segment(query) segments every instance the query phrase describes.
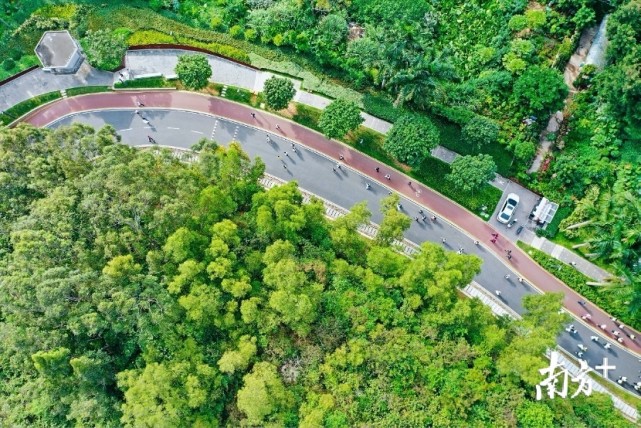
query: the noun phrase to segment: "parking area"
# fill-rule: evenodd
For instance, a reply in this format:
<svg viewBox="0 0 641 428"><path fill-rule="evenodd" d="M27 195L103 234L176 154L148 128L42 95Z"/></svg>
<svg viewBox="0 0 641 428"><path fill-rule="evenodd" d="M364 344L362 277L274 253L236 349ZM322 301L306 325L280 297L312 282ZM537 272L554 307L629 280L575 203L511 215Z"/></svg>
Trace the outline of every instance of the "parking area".
<svg viewBox="0 0 641 428"><path fill-rule="evenodd" d="M536 226L535 222L529 219L529 215L540 200L540 196L528 190L523 187L508 180L504 184L502 197L488 222L504 236L512 241L516 242L519 237L516 233L520 225L529 230L535 230ZM511 219L517 221L509 228L507 224L502 223L497 220L497 216L502 209L505 203L507 198L510 193L515 193L519 198L519 202Z"/></svg>

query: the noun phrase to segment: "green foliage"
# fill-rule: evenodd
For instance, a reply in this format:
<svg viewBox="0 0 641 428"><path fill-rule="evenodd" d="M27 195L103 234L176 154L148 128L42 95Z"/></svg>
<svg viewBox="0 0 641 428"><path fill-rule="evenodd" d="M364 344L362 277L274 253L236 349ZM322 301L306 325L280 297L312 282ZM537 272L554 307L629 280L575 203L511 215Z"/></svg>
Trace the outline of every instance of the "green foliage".
<svg viewBox="0 0 641 428"><path fill-rule="evenodd" d="M389 132L383 147L399 161L414 166L420 165L430 154L432 149L438 145L439 141L439 134L437 129L429 119L423 116L415 115L404 115L393 126Z"/></svg>
<svg viewBox="0 0 641 428"><path fill-rule="evenodd" d="M452 171L447 177L456 187L464 191L469 192L475 190L495 177L496 171L496 165L489 155L482 154L475 156L458 156L451 165Z"/></svg>
<svg viewBox="0 0 641 428"><path fill-rule="evenodd" d="M175 69L176 73L183 84L190 89L203 89L207 84L209 79L212 75L212 69L206 57L200 54L190 54L188 55L182 55L178 58L178 62Z"/></svg>
<svg viewBox="0 0 641 428"><path fill-rule="evenodd" d="M304 104L296 103L296 112L292 119L296 122L302 125L320 132L319 121L321 116L322 110L309 106Z"/></svg>
<svg viewBox="0 0 641 428"><path fill-rule="evenodd" d="M2 63L2 65L3 69L8 71L14 68L16 64L14 60L11 58L6 58Z"/></svg>
<svg viewBox="0 0 641 428"><path fill-rule="evenodd" d="M114 87L118 89L139 88L166 88L175 87L175 85L168 81L164 77L161 76L157 77L150 77L138 79L128 80L121 82L115 82Z"/></svg>
<svg viewBox="0 0 641 428"><path fill-rule="evenodd" d="M475 116L462 128L462 134L465 140L471 144L475 145L479 148L496 143L499 135L499 127L497 123L483 116Z"/></svg>
<svg viewBox="0 0 641 428"><path fill-rule="evenodd" d="M378 95L373 95L368 93L363 96L363 107L364 111L374 116L389 122L393 123L397 120L404 114L404 110L394 107L392 101L385 97Z"/></svg>
<svg viewBox="0 0 641 428"><path fill-rule="evenodd" d="M359 107L353 102L342 99L338 99L330 103L322 112L318 124L323 133L329 138L338 138L342 137L349 132L356 129L363 121Z"/></svg>
<svg viewBox="0 0 641 428"><path fill-rule="evenodd" d="M521 104L526 108L521 108L522 112L526 114L530 113L539 116L551 113L561 108L568 93L568 89L563 80L561 74L554 70L545 68L538 66L531 66L515 81L513 96L516 102Z"/></svg>
<svg viewBox="0 0 641 428"><path fill-rule="evenodd" d="M296 93L293 83L290 79L280 78L273 76L266 80L264 86L264 95L267 106L272 109L279 110L286 108Z"/></svg>
<svg viewBox="0 0 641 428"><path fill-rule="evenodd" d="M81 87L65 89L68 96L75 96L84 94L97 93L107 92L111 91L111 88L107 86L85 86Z"/></svg>
<svg viewBox="0 0 641 428"><path fill-rule="evenodd" d="M383 201L381 235L376 242L366 241L358 231L371 217L364 203L356 206L351 213L330 224L319 201L305 202L294 181L265 191L257 182L266 169L260 160L251 161L236 142L224 147L203 139L197 146L199 159L182 164L167 150L139 151L118 143L116 131L109 127L98 131L79 124L54 130L22 126L0 129L0 229L0 299L5 337L0 351L1 411L3 423L12 426L318 426L401 426L409 422L419 426L500 426L548 419L533 410L530 383L541 380L536 370L544 365L541 352L551 344L566 316L559 314L560 296L544 295L524 300L527 315L518 323L496 318L478 300L462 299L457 291L481 271L480 258L445 251L441 246L425 243L412 259L396 252L390 245L412 221L395 207L398 195ZM609 407L600 405L598 417L577 406L575 421L619 420ZM560 426L568 412L554 411L554 424Z"/></svg>
<svg viewBox="0 0 641 428"><path fill-rule="evenodd" d="M96 68L104 70L113 70L119 67L124 57L127 46L124 37L115 34L107 30L100 30L89 32L86 37L81 40L82 47L86 54L89 62Z"/></svg>

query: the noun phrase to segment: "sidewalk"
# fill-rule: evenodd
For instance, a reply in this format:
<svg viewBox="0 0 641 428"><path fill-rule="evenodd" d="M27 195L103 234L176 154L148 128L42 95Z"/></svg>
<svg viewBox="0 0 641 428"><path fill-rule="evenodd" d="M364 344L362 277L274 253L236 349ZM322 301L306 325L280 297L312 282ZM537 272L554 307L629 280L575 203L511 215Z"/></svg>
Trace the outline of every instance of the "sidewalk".
<svg viewBox="0 0 641 428"><path fill-rule="evenodd" d="M582 257L562 246L554 243L543 237L539 237L533 232L528 230L527 233L523 233L521 239L525 243L550 255L565 264L574 266L578 271L598 282L604 282L614 277L613 275L601 268L593 264Z"/></svg>

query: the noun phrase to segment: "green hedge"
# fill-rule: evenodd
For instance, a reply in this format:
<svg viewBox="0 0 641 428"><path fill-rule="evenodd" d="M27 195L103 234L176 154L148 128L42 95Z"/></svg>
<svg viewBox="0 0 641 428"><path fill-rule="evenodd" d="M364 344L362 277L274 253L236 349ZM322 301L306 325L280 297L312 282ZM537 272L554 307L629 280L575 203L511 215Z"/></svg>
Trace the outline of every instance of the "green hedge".
<svg viewBox="0 0 641 428"><path fill-rule="evenodd" d="M225 98L241 103L247 104L251 104L250 101L251 101L252 93L245 89L231 86L227 86L224 97ZM222 97L222 92L221 95Z"/></svg>
<svg viewBox="0 0 641 428"><path fill-rule="evenodd" d="M519 241L517 245L525 251L543 268L590 301L601 308L608 313L620 319L623 323L637 328L641 327L630 315L628 311L628 306L622 302L629 300L629 293L623 293L613 292L611 288L607 287L590 286L585 283L592 280L574 268L558 260L547 254L524 243Z"/></svg>
<svg viewBox="0 0 641 428"><path fill-rule="evenodd" d="M88 86L84 87L80 87L67 89L66 92L68 96L74 96L78 95L94 93L107 92L111 91L111 88L107 86Z"/></svg>
<svg viewBox="0 0 641 428"><path fill-rule="evenodd" d="M28 100L22 102L14 106L0 114L0 122L2 125L6 125L10 123L39 106L62 97L61 93L58 91L54 91L34 97Z"/></svg>
<svg viewBox="0 0 641 428"><path fill-rule="evenodd" d="M114 87L118 89L137 88L175 88L176 86L172 82L168 81L163 77L150 77L148 78L143 78L139 79L127 80L123 82L119 82L115 83Z"/></svg>
<svg viewBox="0 0 641 428"><path fill-rule="evenodd" d="M403 109L394 108L392 101L387 97L380 95L374 95L369 93L364 95L362 100L364 111L380 119L393 123L402 115L407 112Z"/></svg>
<svg viewBox="0 0 641 428"><path fill-rule="evenodd" d="M304 126L315 130L321 132L318 123L322 110L314 108L304 104L296 103L296 107L297 113L293 116L292 120Z"/></svg>

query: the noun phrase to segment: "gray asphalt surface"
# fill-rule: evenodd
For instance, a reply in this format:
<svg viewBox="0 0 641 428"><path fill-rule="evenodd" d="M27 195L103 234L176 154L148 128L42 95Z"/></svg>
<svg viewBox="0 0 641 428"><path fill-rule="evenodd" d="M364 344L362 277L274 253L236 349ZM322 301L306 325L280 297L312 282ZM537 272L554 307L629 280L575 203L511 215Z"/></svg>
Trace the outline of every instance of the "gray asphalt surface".
<svg viewBox="0 0 641 428"><path fill-rule="evenodd" d="M223 145L237 139L251 157L260 156L266 164L266 172L285 180L296 180L301 187L340 206L347 208L365 199L372 214L372 222L380 223L382 216L379 211L379 200L388 195L388 189L384 185L353 171L345 163L336 173L332 169L338 162L297 144L297 153L293 153L290 141L278 135L227 120L198 113L159 109L140 109L141 114L151 123L147 126L133 110L107 110L81 113L65 117L51 124L53 128L77 122L84 123L98 128L108 124L112 125L122 137L122 142L132 146L149 145L148 135L160 145L189 148L202 138L210 138ZM537 291L529 285L518 281L518 276L510 270L508 260L495 257L481 245L476 246L470 238L440 217L435 223L429 220L431 214L425 210L427 222L413 222L405 237L416 243L430 241L444 245L446 249L454 251L463 248L465 253L478 255L483 261L482 271L474 279L491 293L500 290L500 299L518 313L524 313L521 301L524 296ZM573 320L577 333L562 332L558 338L559 345L570 353L576 355L579 343L588 346L588 351L582 356L592 368L602 364L604 356L617 368L609 372L609 379L615 381L621 376L626 376L629 382L623 387L634 392L631 384L639 380L640 360L634 355L619 347L607 337L599 334L599 343L592 342L590 338L596 334L579 320ZM419 215L420 206L401 197L404 212L412 218ZM381 173L371 173L384 182L385 169L381 168ZM607 351L602 345L609 342L613 347ZM271 139L272 143L267 143L267 134ZM368 191L365 183L370 183L371 187ZM446 243L442 244L442 238L446 238Z"/></svg>

